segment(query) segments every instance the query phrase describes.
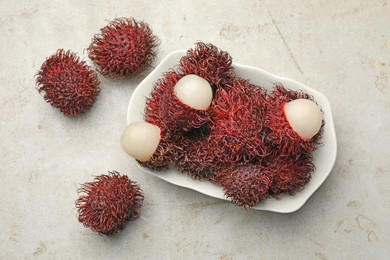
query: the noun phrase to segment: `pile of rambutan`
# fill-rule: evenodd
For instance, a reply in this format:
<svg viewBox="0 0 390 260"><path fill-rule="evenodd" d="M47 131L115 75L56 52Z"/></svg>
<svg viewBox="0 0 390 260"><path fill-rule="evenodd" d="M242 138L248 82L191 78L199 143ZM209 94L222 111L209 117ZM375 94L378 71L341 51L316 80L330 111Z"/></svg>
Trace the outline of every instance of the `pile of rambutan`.
<svg viewBox="0 0 390 260"><path fill-rule="evenodd" d="M232 58L228 53L209 43L197 42L194 48L188 50L177 66L166 72L155 84L146 102L145 113L145 122L156 126L160 131L160 135L156 137L160 142L147 158L138 159L137 153L129 153L142 165L157 171L173 167L195 179L210 181L221 186L226 196L236 205L244 207L254 207L263 200L272 197L278 198L285 194L293 195L303 189L309 181L315 168L311 154L320 144L324 123L321 110L310 95L301 91L288 90L282 84L275 82L274 88L271 92L237 75L232 64ZM207 81L212 94L211 102L206 108L196 109L176 92L178 81L189 76L195 75ZM315 129L308 133L305 128L305 121L317 120L314 125ZM126 137L122 136L122 145L126 151L127 142ZM199 91L191 91L191 97L196 99ZM188 82L188 88L197 83ZM314 111L304 111L308 107ZM291 101L297 101L299 107Z"/></svg>

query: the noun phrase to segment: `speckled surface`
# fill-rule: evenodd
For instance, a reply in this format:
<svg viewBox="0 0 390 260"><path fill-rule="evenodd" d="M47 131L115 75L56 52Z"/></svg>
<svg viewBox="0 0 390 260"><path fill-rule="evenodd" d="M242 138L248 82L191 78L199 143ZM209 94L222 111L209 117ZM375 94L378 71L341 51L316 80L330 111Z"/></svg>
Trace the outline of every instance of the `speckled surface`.
<svg viewBox="0 0 390 260"><path fill-rule="evenodd" d="M1 176L0 201L0 259L256 259L261 258L302 259L387 259L390 254L390 228L388 219L390 214L390 116L390 1L382 1L261 1L145 1L10 1L0 1L0 65L0 110L0 172ZM299 211L291 214L280 214L237 208L228 202L211 198L193 191L177 187L140 172L121 149L119 139L126 124L126 110L133 91L148 72L129 80L112 80L100 77L102 91L92 110L85 115L75 118L67 118L49 106L37 92L34 77L42 62L59 48L70 49L84 57L92 36L113 18L133 16L150 24L161 42L154 66L173 50L190 48L198 40L214 43L231 54L236 62L255 66L299 81L325 94L332 104L338 142L338 154L335 166L329 178ZM74 202L77 198L76 189L78 184L91 180L93 175L105 173L109 170L116 170L126 174L141 185L146 195L141 218L129 224L120 235L112 239L96 235L77 222Z"/></svg>

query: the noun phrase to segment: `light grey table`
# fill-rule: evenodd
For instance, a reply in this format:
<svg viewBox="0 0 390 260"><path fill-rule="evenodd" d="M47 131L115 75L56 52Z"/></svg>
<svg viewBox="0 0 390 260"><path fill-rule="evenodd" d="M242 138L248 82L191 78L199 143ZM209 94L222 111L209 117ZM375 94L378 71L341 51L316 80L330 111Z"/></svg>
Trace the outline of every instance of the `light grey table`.
<svg viewBox="0 0 390 260"><path fill-rule="evenodd" d="M279 259L385 259L390 257L390 115L390 1L240 1L112 1L6 1L0 0L0 83L0 133L1 137L0 162L0 259L245 259L274 258ZM148 72L129 80L112 80L100 77L102 91L91 112L76 118L67 118L44 102L35 87L34 76L44 60L59 48L71 49L83 57L93 35L115 17L130 17L148 22L161 41L154 67L172 50L191 48L197 40L213 43L230 53L236 62L255 66L299 81L325 94L331 102L338 140L338 154L336 164L329 178L297 213L283 214L240 209L225 201L217 200L187 189L177 187L140 172L121 149L118 141L126 123L126 110L133 91ZM75 205L77 185L92 179L92 175L104 174L109 170L117 170L138 182L144 191L145 199L141 218L129 224L122 234L112 239L96 235L77 222Z"/></svg>

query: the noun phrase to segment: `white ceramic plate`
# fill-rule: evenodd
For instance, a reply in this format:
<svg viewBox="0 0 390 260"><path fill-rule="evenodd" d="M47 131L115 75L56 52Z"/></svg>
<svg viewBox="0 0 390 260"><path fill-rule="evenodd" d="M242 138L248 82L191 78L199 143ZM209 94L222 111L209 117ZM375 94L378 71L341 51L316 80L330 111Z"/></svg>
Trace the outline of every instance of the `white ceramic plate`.
<svg viewBox="0 0 390 260"><path fill-rule="evenodd" d="M282 83L286 88L294 90L303 90L312 95L317 103L320 105L324 113L325 126L322 139L323 145L314 152L314 162L316 169L312 176L311 180L302 191L293 196L284 196L280 199L275 199L271 198L264 201L257 205L254 209L285 213L293 212L302 207L312 194L316 191L329 175L335 162L337 150L337 144L330 104L327 98L322 94L300 83L290 79L278 76L260 69L244 65L233 63L237 74L243 78L248 79L252 82L269 90L273 89L273 83L278 82ZM136 121L143 121L143 117L146 100L150 93L155 82L161 77L163 73L178 65L180 58L187 53L183 50L179 50L171 53L141 82L135 90L130 100L127 113L127 124ZM186 175L179 172L174 168L161 172L154 172L137 164L141 170L173 184L195 190L199 192L216 198L228 200L224 195L222 188L207 181L202 181L194 180Z"/></svg>

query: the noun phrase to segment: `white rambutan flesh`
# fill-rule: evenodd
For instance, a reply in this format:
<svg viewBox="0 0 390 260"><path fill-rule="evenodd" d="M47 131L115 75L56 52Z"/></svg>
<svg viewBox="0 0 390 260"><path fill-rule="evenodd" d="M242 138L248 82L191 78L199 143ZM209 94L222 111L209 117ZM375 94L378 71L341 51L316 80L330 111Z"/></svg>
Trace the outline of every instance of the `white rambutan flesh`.
<svg viewBox="0 0 390 260"><path fill-rule="evenodd" d="M157 148L160 142L161 134L160 128L152 124L145 122L133 122L126 127L122 135L120 142L123 149L127 154L136 159L142 162L149 160L153 155Z"/></svg>
<svg viewBox="0 0 390 260"><path fill-rule="evenodd" d="M200 110L206 110L210 106L212 99L213 94L212 89L208 81L203 78L193 74L190 74L185 76L178 81L174 87L175 93L179 100L192 108Z"/></svg>
<svg viewBox="0 0 390 260"><path fill-rule="evenodd" d="M322 123L322 114L320 109L317 104L312 101L308 99L296 99L285 104L284 109L285 114L288 121L291 127L301 138L306 139L310 139L318 133L321 127Z"/></svg>

